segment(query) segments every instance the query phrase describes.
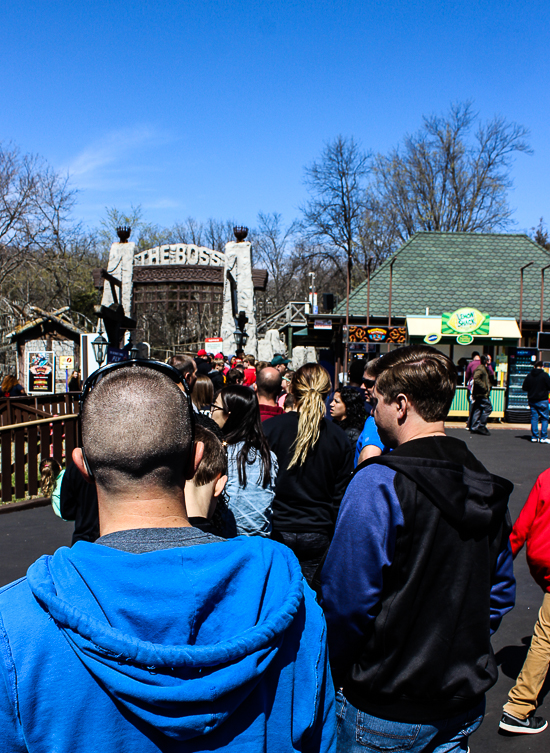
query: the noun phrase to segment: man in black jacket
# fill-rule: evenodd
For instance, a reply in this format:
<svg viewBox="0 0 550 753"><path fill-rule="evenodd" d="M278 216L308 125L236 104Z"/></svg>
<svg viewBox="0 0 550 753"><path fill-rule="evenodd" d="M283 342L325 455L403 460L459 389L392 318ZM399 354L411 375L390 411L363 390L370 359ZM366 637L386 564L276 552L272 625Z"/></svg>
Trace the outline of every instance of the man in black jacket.
<svg viewBox="0 0 550 753"><path fill-rule="evenodd" d="M514 602L515 587L508 538L510 527L507 505L512 483L489 473L461 441L445 435L444 422L456 388L456 370L448 358L429 346L410 346L393 351L375 362L375 418L382 441L394 451L359 465L342 502L334 536L321 575L321 595L327 621L331 666L335 682L342 690L339 697L339 751L386 749L417 751L467 750L468 735L480 725L484 711L484 694L497 680L497 668L489 638Z"/></svg>
<svg viewBox="0 0 550 753"><path fill-rule="evenodd" d="M531 441L550 444L550 440L547 435L549 416L549 408L548 399L550 388L550 377L543 369L543 362L539 360L535 362L533 370L528 374L523 383L522 389L528 393L528 400L531 412L531 428L532 434ZM538 427L539 419L541 424L540 435L540 439Z"/></svg>

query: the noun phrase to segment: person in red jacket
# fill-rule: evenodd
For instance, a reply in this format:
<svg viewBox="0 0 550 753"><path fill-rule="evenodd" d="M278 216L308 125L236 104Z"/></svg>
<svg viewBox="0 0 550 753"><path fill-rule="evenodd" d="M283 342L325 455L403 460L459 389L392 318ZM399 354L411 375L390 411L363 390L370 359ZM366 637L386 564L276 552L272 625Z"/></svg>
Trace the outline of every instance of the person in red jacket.
<svg viewBox="0 0 550 753"><path fill-rule="evenodd" d="M535 625L530 647L525 662L513 688L509 692L508 701L503 708L503 714L499 726L509 732L531 734L541 732L549 725L542 717L533 716L537 703L538 695L544 683L550 660L550 469L546 469L538 478L513 528L510 538L512 552L514 559L526 542L527 544L526 554L531 575L544 592L543 602Z"/></svg>

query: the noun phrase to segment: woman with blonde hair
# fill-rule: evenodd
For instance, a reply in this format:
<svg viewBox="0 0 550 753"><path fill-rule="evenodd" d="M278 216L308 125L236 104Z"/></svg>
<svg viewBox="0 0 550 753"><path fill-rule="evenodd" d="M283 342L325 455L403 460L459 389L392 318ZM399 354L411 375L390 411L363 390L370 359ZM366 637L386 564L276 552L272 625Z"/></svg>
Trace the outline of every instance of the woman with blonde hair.
<svg viewBox="0 0 550 753"><path fill-rule="evenodd" d="M325 400L332 388L329 373L317 363L308 363L299 368L293 375L290 391L296 402L296 410L267 420L262 425L271 448L277 457L279 468L273 504L273 537L291 548L300 562L303 574L310 583L332 537L338 509L353 470L352 448L344 430L325 418Z"/></svg>

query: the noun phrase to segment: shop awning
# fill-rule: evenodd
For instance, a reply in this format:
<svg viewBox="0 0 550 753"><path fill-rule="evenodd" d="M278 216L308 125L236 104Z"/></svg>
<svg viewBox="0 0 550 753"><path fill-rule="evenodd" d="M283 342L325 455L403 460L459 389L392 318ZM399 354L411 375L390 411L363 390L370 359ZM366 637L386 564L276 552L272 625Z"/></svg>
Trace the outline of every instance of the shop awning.
<svg viewBox="0 0 550 753"><path fill-rule="evenodd" d="M430 316L406 317L406 323L409 337L424 337L430 334L441 334L441 316ZM503 318L491 317L489 324L489 334L482 339L515 340L519 339L521 335L517 322L515 318ZM442 336L451 338L454 336ZM478 335L474 339L480 339Z"/></svg>

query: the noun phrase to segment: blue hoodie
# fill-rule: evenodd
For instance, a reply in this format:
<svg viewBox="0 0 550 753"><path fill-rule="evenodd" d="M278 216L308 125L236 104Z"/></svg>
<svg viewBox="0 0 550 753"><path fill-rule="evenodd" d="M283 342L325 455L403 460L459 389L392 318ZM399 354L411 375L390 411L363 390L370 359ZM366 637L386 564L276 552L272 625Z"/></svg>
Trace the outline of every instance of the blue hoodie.
<svg viewBox="0 0 550 753"><path fill-rule="evenodd" d="M297 560L286 547L260 538L240 537L227 541L134 554L82 541L37 560L28 570L27 577L0 589L0 748L11 753L91 753L136 753L216 750L245 751L335 751L334 694L327 661L325 621L311 591L304 583Z"/></svg>

